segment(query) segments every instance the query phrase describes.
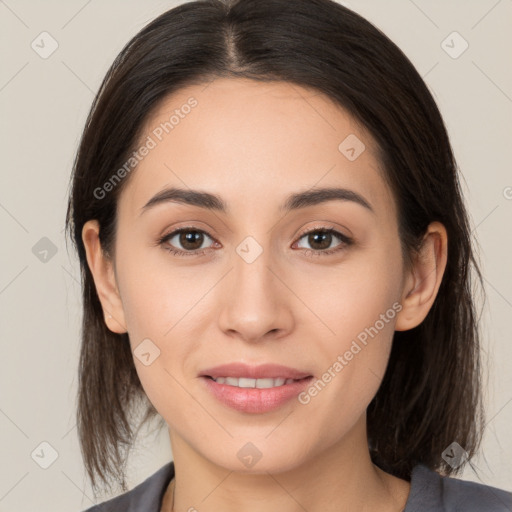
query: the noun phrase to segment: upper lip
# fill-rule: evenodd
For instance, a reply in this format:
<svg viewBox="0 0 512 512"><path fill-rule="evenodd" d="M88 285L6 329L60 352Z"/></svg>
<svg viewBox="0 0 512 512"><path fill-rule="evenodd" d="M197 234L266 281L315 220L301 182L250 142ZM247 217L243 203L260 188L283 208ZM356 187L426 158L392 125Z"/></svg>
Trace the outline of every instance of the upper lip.
<svg viewBox="0 0 512 512"><path fill-rule="evenodd" d="M235 362L209 368L201 371L200 376L208 376L213 378L224 377L237 377L258 379L263 378L288 378L296 380L311 376L312 374L281 365L273 364L265 364L254 366L239 362Z"/></svg>

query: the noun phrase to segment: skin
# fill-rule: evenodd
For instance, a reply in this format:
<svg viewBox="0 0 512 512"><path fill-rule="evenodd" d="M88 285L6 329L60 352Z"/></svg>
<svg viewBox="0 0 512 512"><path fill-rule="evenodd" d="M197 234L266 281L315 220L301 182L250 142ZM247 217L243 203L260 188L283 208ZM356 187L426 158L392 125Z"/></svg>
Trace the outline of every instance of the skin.
<svg viewBox="0 0 512 512"><path fill-rule="evenodd" d="M192 85L169 96L147 120L141 142L192 95L199 103L138 165L119 199L115 257L110 261L100 249L97 221L86 222L82 235L107 325L114 333L128 332L133 350L147 337L160 349L160 355L147 367L135 356L134 363L146 394L167 423L176 470L174 510L231 511L397 511L404 509L411 484L377 468L370 459L366 430L366 409L379 387L388 362L394 330L408 330L421 323L432 306L446 266L447 236L444 226L436 221L427 228L422 249L410 270L404 266L399 242L396 204L375 156L375 142L345 111L317 92L284 82L270 83L220 78L206 85ZM350 346L359 333L373 324L396 302L403 308L306 406L293 399L275 411L262 414L242 413L229 408L205 391L198 374L207 367L234 361L256 364L271 362L290 366L320 377ZM343 187L360 193L372 206L374 213L354 202L334 200L283 214L277 209L289 194L323 186ZM139 215L146 202L167 185L201 190L220 195L230 210L225 214L175 202L159 204ZM158 237L188 225L209 234L187 250L207 248L203 255L174 256L157 243ZM335 235L323 246L302 232L331 226L355 242L331 255L310 254L344 245ZM352 162L337 147L349 134L355 134L367 148ZM235 250L247 236L252 236L264 250L250 265ZM242 465L236 454L249 441L261 451L261 458L251 469ZM178 235L164 243L186 252ZM161 511L171 510L172 494L168 488Z"/></svg>

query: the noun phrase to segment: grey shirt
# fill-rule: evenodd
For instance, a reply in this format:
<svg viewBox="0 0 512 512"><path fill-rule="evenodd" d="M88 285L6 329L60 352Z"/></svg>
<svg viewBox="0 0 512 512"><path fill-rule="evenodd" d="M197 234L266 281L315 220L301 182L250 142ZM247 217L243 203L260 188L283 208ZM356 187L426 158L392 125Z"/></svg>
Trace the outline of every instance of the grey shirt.
<svg viewBox="0 0 512 512"><path fill-rule="evenodd" d="M512 493L498 488L478 483L442 476L424 465L420 464L414 467L411 476L411 488L404 512L512 512ZM174 476L174 462L169 462L148 478L128 492L90 508L83 512L160 512L163 496L169 483Z"/></svg>

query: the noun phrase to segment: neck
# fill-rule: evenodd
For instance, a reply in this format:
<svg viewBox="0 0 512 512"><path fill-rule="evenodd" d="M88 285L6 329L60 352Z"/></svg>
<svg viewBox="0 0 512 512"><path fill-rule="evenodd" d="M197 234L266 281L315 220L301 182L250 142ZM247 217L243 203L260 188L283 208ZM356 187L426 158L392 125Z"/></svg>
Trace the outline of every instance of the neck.
<svg viewBox="0 0 512 512"><path fill-rule="evenodd" d="M360 511L399 512L404 509L410 487L409 483L384 472L372 464L367 443L365 423L366 419L364 414L360 422L338 443L328 447L314 457L284 469L261 465L258 473L249 473L220 466L202 456L174 431L170 430L170 434L176 474L168 489L162 510L167 512L172 510L171 504L174 498L174 511L195 510L205 512L224 511L267 512L270 508L284 512L337 510L342 511L356 510ZM171 485L175 482L174 491Z"/></svg>

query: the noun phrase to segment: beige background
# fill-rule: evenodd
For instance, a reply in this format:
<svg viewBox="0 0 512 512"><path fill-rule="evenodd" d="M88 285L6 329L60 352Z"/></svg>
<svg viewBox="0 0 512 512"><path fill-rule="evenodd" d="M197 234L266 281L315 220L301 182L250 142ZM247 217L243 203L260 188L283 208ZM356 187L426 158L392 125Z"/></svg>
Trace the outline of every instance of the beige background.
<svg viewBox="0 0 512 512"><path fill-rule="evenodd" d="M0 398L0 511L80 511L92 505L90 487L85 478L74 421L81 308L77 264L74 254L66 251L63 232L68 181L74 155L89 106L105 72L124 44L154 17L181 2L119 0L57 1L0 0L0 24L2 64L0 72L1 150L0 223L2 239L0 270L1 345ZM473 233L478 240L489 299L483 315L484 359L490 368L486 392L487 426L481 456L472 463L482 480L469 466L462 477L512 490L512 442L509 429L512 422L512 267L512 189L511 154L512 74L509 60L512 47L512 0L408 1L352 0L346 4L378 26L406 53L430 87L444 117L465 181L463 185L473 222ZM172 458L165 429L159 438L138 445L129 463L129 482L133 487ZM58 49L45 60L31 48L31 43L45 30L58 42ZM467 50L454 60L440 44L455 30L470 44ZM32 250L43 236L52 241L57 252L42 263ZM47 470L39 465L42 441L46 461L54 449L59 456Z"/></svg>

